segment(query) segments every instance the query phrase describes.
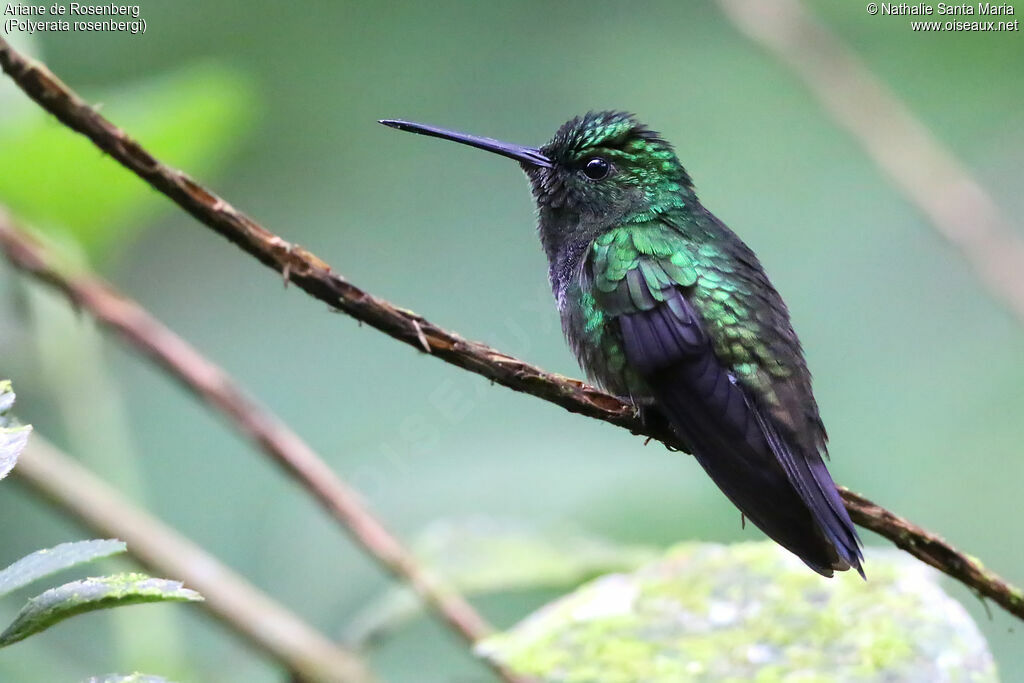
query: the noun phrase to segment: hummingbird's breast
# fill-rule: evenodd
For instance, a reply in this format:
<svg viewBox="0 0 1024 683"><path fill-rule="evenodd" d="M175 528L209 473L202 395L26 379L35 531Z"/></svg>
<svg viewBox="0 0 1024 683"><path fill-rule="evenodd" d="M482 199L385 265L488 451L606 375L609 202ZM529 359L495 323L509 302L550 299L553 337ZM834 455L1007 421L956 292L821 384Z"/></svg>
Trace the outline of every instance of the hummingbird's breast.
<svg viewBox="0 0 1024 683"><path fill-rule="evenodd" d="M564 335L580 366L590 381L612 394L637 401L645 400L649 393L646 383L628 367L620 336L615 328L617 324L597 302L592 275L588 272L586 255L592 245L588 243L576 255L565 257L560 268L552 268L550 274L552 287L559 312Z"/></svg>

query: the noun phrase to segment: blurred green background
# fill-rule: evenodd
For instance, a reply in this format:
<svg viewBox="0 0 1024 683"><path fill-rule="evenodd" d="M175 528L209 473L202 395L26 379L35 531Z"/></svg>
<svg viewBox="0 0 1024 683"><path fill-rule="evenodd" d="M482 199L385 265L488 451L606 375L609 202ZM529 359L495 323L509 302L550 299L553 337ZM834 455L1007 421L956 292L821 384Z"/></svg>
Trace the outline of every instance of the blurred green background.
<svg viewBox="0 0 1024 683"><path fill-rule="evenodd" d="M788 303L806 348L832 446L834 478L951 540L1018 584L1024 581L1024 544L1020 539L1024 379L1024 328L987 295L962 260L819 107L792 74L735 32L713 4L592 2L289 3L194 0L142 4L146 35L37 34L33 46L57 74L170 164L181 166L283 237L308 247L357 284L463 334L563 374L580 374L559 333L525 180L514 164L493 156L382 128L378 117L408 118L539 145L568 117L595 108L629 109L673 141L704 202L756 249ZM724 541L759 538L693 462L617 430L495 386L409 349L313 301L163 200L78 138L7 91L0 103L0 200L40 229L79 243L87 260L228 371L311 442L397 532L410 538L435 518L481 515L525 520L542 528L570 523L622 542L668 544L685 538ZM389 582L295 486L162 373L96 332L0 265L0 375L14 379L20 416L327 633L335 634ZM1024 213L1024 43L1019 33L911 33L905 17L867 16L862 4L818 1L810 5L971 169L1012 218ZM0 654L0 681L47 682L138 669L191 681L280 681L282 674L193 607L148 606L79 618ZM383 676L396 681L483 681L489 677L448 634L423 619L382 647L373 657ZM0 484L0 565L46 545L87 535L12 481ZM982 626L1006 681L1024 680L1024 641L1020 623L949 584ZM484 600L481 607L500 625L508 625L552 595L532 592Z"/></svg>

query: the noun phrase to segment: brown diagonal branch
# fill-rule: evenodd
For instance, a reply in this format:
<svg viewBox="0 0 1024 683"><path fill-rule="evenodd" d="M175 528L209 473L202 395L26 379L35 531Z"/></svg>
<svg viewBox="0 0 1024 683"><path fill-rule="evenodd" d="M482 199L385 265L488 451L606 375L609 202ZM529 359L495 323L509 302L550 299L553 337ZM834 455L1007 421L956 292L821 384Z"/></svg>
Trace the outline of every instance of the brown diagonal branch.
<svg viewBox="0 0 1024 683"><path fill-rule="evenodd" d="M890 540L898 547L939 570L968 587L980 597L988 597L1018 618L1024 619L1024 591L1006 581L997 574L985 568L979 560L960 551L939 536L912 523L854 492L841 488L842 496L854 522Z"/></svg>
<svg viewBox="0 0 1024 683"><path fill-rule="evenodd" d="M360 289L333 272L327 264L311 253L278 237L181 172L162 164L125 133L105 119L62 83L42 64L22 56L0 37L0 66L38 103L68 126L86 136L100 148L202 222L316 298L420 350L427 348L436 356L509 387L529 386L531 391L570 410L612 421L621 426L631 426L633 410L620 401L577 382L545 372L481 344L466 340L433 324L410 311L401 309Z"/></svg>
<svg viewBox="0 0 1024 683"><path fill-rule="evenodd" d="M311 683L368 683L376 679L358 656L341 648L192 542L136 506L91 472L42 438L36 431L11 475L95 532L125 541L131 556L149 570L184 582L188 587L199 591L206 599L199 605L261 651L270 655L299 680Z"/></svg>
<svg viewBox="0 0 1024 683"><path fill-rule="evenodd" d="M664 426L642 424L631 405L581 382L553 374L477 342L468 341L410 311L395 306L364 291L333 272L324 261L265 229L180 171L161 164L122 131L101 116L42 65L22 57L0 37L0 66L41 106L71 128L90 138L95 144L202 222L319 300L409 345L516 391L536 396L576 413L601 420L656 439L676 448L681 446ZM858 524L887 538L904 550L989 598L1019 618L1024 619L1024 594L938 537L841 487L843 498Z"/></svg>
<svg viewBox="0 0 1024 683"><path fill-rule="evenodd" d="M290 428L248 397L223 370L209 361L133 301L121 295L105 282L85 274L71 275L64 273L48 250L14 226L0 208L0 247L11 264L53 287L63 294L78 308L87 312L165 369L196 396L222 413L316 499L371 556L399 579L407 583L437 616L468 643L473 644L490 633L491 628L465 599L422 567L393 534L364 506L358 493L336 475L322 459ZM496 672L506 681L524 681L505 670L499 664L491 663Z"/></svg>

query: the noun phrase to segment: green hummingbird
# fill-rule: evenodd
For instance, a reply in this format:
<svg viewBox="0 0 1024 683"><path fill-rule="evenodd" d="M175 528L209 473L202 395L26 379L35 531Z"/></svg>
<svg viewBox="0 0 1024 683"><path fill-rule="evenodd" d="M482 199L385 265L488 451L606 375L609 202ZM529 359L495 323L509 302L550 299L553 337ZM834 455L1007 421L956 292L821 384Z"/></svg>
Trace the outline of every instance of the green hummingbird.
<svg viewBox="0 0 1024 683"><path fill-rule="evenodd" d="M549 276L566 338L586 375L606 390L632 401L646 419L661 416L716 484L748 520L823 576L854 567L863 577L861 543L824 462L827 437L812 390L811 377L786 307L751 248L698 201L692 180L667 140L625 112L601 111L570 119L542 148L531 148L403 120L383 120L379 123L398 129L451 140L517 160L529 179L539 215L538 234L549 264Z"/></svg>

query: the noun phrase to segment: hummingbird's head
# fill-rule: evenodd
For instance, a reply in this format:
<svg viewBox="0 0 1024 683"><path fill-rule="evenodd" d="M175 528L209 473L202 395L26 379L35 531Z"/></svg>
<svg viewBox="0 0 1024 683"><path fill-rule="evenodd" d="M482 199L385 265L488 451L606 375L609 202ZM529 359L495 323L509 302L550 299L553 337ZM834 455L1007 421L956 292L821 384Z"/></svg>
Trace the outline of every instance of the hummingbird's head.
<svg viewBox="0 0 1024 683"><path fill-rule="evenodd" d="M398 129L451 140L517 160L529 178L540 215L541 239L552 261L567 244L585 244L612 225L653 219L657 214L695 202L692 182L669 143L630 114L612 111L589 113L566 122L548 143L539 148L522 146L417 123L398 120L381 120L382 124Z"/></svg>
<svg viewBox="0 0 1024 683"><path fill-rule="evenodd" d="M692 182L669 143L630 114L616 111L601 111L574 118L562 125L549 142L540 148L522 146L417 123L398 120L381 120L382 125L450 140L502 155L518 161L530 180L535 199L542 214L555 214L560 221L598 223L604 224L634 216L641 220L682 203L693 194Z"/></svg>
<svg viewBox="0 0 1024 683"><path fill-rule="evenodd" d="M657 213L682 204L693 191L691 180L668 142L628 113L611 111L589 113L566 122L539 151L551 164L547 166L524 167L531 181L534 196L541 211L556 214L563 220L577 219L602 225L614 222L650 219Z"/></svg>

